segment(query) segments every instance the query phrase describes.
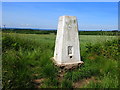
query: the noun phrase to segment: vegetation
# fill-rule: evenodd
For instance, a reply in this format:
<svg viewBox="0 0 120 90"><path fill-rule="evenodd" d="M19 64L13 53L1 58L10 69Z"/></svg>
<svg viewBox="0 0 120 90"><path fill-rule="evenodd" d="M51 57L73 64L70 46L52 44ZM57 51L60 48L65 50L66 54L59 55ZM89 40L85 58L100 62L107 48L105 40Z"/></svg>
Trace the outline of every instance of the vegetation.
<svg viewBox="0 0 120 90"><path fill-rule="evenodd" d="M3 29L1 30L5 33L15 33L28 34L52 34L50 33L56 34L57 33L56 30L41 30L27 29Z"/></svg>
<svg viewBox="0 0 120 90"><path fill-rule="evenodd" d="M110 42L108 41L103 44L97 44L90 46L92 45L87 45L86 48L87 48L86 53L85 51L82 57L82 59L85 63L81 66L82 67L74 71L69 71L71 72L66 73L65 78L66 80L70 79L71 81L76 82L82 79L87 78L85 79L89 78L94 77L94 80L92 80L87 84L82 87L87 88L118 88L119 86L118 77L119 73L118 64L118 58L120 58L119 56L118 47L118 41L116 40L114 40Z"/></svg>
<svg viewBox="0 0 120 90"><path fill-rule="evenodd" d="M41 88L71 88L76 87L75 84L77 83L81 85L79 82L82 80L87 80L89 79L88 83L83 84L82 86L78 86L77 88L119 88L118 77L118 72L120 71L118 67L118 61L119 56L118 45L118 40L116 36L108 36L82 35L80 36L81 54L81 58L84 63L81 67L74 70L65 72L64 75L63 80L62 78L60 82L58 75L59 75L59 68L55 66L54 65L50 59L53 56L54 48L55 35L48 34L48 35L31 34L27 34L7 33L3 33L2 38L2 42L3 52L2 57L3 59L2 64L3 71L2 75L3 83L3 88L6 90L16 88L35 88L34 80L39 79L44 81L38 85L40 89ZM90 78L94 77L94 79Z"/></svg>
<svg viewBox="0 0 120 90"><path fill-rule="evenodd" d="M111 31L79 31L79 35L106 35L115 36L119 34L119 31L115 30Z"/></svg>
<svg viewBox="0 0 120 90"><path fill-rule="evenodd" d="M38 30L34 29L36 30L32 29L9 29L5 28L7 29L2 29L3 32L8 33L16 33L29 34L55 34L58 32L55 30ZM108 35L115 36L119 34L119 31L118 30L115 30L111 31L79 31L79 35Z"/></svg>

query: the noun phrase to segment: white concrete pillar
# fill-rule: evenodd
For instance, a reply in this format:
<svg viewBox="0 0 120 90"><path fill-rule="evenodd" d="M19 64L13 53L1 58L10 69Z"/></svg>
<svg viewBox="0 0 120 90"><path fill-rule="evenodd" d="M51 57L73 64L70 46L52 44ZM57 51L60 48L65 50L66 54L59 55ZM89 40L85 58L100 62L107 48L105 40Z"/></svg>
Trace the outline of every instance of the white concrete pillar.
<svg viewBox="0 0 120 90"><path fill-rule="evenodd" d="M59 17L58 27L56 39L55 46L54 57L53 57L56 63L60 65L63 64L61 65L65 64L66 65L71 64L82 63L80 56L80 50L79 46L80 46L79 42L78 29L78 25L77 20L75 16L63 16Z"/></svg>

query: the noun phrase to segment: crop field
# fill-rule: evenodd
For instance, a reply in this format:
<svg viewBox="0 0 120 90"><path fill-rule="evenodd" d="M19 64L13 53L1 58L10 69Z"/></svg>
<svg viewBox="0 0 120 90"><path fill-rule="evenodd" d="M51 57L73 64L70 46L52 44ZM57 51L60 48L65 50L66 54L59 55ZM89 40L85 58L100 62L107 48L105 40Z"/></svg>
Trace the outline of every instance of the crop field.
<svg viewBox="0 0 120 90"><path fill-rule="evenodd" d="M2 36L2 53L3 51L2 58L2 75L3 89L7 90L15 88L119 88L118 75L119 70L118 67L118 60L119 56L118 47L118 37L116 36L90 35L80 35L80 46L81 58L84 63L80 67L73 70L68 70L67 72L61 73L60 72L60 68L59 68L55 66L50 58L53 57L54 50L55 44L55 39L56 35L51 33L52 34L29 34L9 33L3 33Z"/></svg>

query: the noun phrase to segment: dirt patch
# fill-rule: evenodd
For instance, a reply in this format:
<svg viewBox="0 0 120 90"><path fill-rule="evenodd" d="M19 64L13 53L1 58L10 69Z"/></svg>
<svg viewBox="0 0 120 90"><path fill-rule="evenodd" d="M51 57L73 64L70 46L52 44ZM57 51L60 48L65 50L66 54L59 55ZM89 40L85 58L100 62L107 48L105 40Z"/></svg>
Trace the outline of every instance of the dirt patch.
<svg viewBox="0 0 120 90"><path fill-rule="evenodd" d="M91 77L91 78L84 79L77 82L73 83L73 87L76 88L82 88L84 85L89 84L90 80L91 81L97 82L96 81L95 77Z"/></svg>
<svg viewBox="0 0 120 90"><path fill-rule="evenodd" d="M93 60L97 58L95 56L91 56L87 58L91 60Z"/></svg>
<svg viewBox="0 0 120 90"><path fill-rule="evenodd" d="M39 88L42 84L45 79L43 78L39 79L37 79L33 80L33 81L35 88Z"/></svg>

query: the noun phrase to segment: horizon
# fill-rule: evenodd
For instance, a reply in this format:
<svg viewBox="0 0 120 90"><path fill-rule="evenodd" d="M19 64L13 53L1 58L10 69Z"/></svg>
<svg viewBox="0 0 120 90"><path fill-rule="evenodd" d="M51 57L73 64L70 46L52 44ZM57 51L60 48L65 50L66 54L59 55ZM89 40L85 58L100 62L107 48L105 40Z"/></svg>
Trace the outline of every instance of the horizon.
<svg viewBox="0 0 120 90"><path fill-rule="evenodd" d="M40 28L47 29L57 29L58 20L59 16L68 15L72 16L76 16L78 20L79 30L118 30L118 2L76 2L78 3L74 2L36 2L3 2L2 6L3 8L3 24L1 24L7 26L5 27L18 28L31 28L42 29ZM3 25L2 27L4 27Z"/></svg>
<svg viewBox="0 0 120 90"><path fill-rule="evenodd" d="M36 28L20 28L14 27L16 28L8 27L3 27L0 29L19 29L23 30L21 29L32 30L41 30L45 31L44 30L46 31L49 30L47 31L56 30L58 29L48 29ZM101 29L96 30L91 30L93 29L89 30L85 30L81 29L83 30L79 29L77 30L80 31L117 31L115 30L120 31L117 29L105 30L101 30L103 29L100 30Z"/></svg>

